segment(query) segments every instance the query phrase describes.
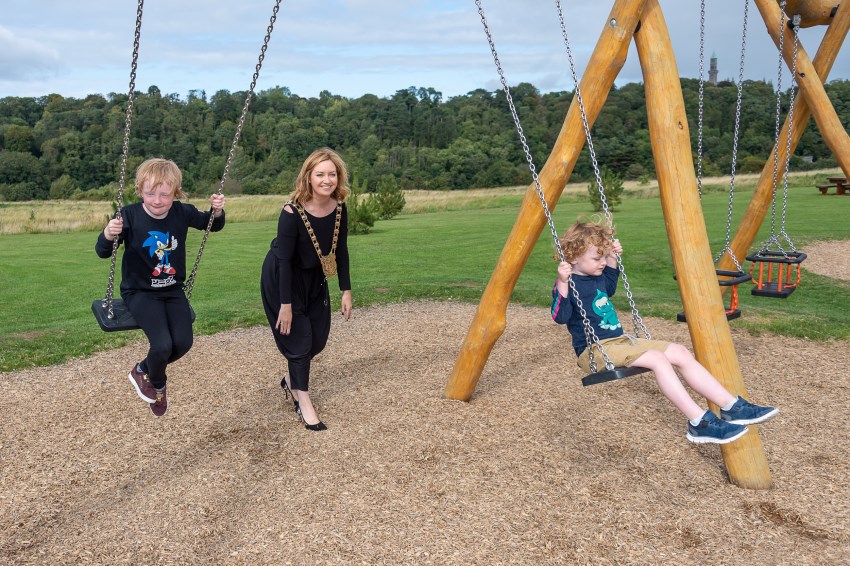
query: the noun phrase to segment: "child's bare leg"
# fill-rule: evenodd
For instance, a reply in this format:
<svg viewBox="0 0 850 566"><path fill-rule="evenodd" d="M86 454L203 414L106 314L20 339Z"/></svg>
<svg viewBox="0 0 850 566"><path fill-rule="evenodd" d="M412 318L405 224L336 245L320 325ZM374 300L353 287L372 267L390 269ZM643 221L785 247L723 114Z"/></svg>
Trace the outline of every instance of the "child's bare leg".
<svg viewBox="0 0 850 566"><path fill-rule="evenodd" d="M640 356L632 365L647 368L653 371L660 390L674 405L678 409L690 420L696 420L704 414L705 410L694 402L681 382L665 353L657 350L649 350Z"/></svg>
<svg viewBox="0 0 850 566"><path fill-rule="evenodd" d="M678 368L685 382L698 394L719 406L724 407L735 401L736 397L730 394L705 367L698 362L687 348L679 344L671 344L663 353L674 367Z"/></svg>

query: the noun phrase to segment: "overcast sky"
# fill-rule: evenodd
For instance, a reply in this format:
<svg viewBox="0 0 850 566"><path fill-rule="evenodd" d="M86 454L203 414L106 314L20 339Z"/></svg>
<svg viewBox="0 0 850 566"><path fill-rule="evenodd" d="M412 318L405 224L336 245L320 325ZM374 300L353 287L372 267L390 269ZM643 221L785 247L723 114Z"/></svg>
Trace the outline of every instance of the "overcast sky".
<svg viewBox="0 0 850 566"><path fill-rule="evenodd" d="M281 85L302 96L315 96L323 90L353 98L369 93L384 97L410 86L434 88L448 98L480 88L495 90L501 88L473 0L283 0L257 87L259 91ZM79 98L94 93L127 93L136 13L135 0L88 0L81 2L50 0L0 0L0 96L40 96L52 93ZM146 0L136 87L137 91L156 84L162 92L185 96L192 89L205 90L208 96L221 89L240 92L248 89L275 0ZM508 83L530 82L544 92L573 89L553 0L482 0ZM706 74L711 53L717 53L720 79L738 78L743 0L708 0L706 12ZM699 77L699 4L697 0L661 0L682 77ZM562 1L575 60L580 75L607 19L613 0ZM755 6L750 2L745 77L775 82L778 65L777 53ZM616 84L642 81L634 48ZM802 29L801 42L813 58L825 28ZM830 79L850 79L850 57L846 46L833 68Z"/></svg>

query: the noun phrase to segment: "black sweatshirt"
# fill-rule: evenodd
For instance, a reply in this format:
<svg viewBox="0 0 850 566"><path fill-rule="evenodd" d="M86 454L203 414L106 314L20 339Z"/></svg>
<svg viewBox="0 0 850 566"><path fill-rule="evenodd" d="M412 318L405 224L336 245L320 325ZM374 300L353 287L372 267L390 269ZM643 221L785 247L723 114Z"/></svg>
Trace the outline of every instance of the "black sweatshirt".
<svg viewBox="0 0 850 566"><path fill-rule="evenodd" d="M181 292L186 278L186 253L185 244L189 226L204 231L210 218L211 211L199 211L195 206L175 201L165 218L155 219L144 211L141 201L122 208L123 229L118 244L125 243L121 272L121 294L140 292L158 292L168 293ZM111 257L113 242L105 237L101 230L95 248L97 255L102 258ZM224 210L221 216L213 220L211 232L221 231L225 223Z"/></svg>
<svg viewBox="0 0 850 566"><path fill-rule="evenodd" d="M271 246L278 261L280 298L281 304L290 304L292 300L292 283L293 269L306 270L317 269L321 270L321 264L314 246L300 215L293 209L291 213L283 209L280 214L276 241ZM342 212L336 250L337 273L340 291L351 290L349 266L349 254L347 244L347 221L348 217L346 204L342 204ZM315 234L323 255L327 255L331 250L336 215L336 211L324 217L316 217L304 210Z"/></svg>

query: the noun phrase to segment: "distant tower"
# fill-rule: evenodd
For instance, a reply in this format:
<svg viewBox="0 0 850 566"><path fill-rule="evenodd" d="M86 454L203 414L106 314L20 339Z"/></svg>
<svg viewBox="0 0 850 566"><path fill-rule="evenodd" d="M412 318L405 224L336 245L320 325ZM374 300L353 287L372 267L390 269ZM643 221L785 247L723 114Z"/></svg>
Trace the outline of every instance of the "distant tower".
<svg viewBox="0 0 850 566"><path fill-rule="evenodd" d="M717 85L718 72L717 67L717 58L716 53L713 52L710 59L709 79L709 83L715 86Z"/></svg>

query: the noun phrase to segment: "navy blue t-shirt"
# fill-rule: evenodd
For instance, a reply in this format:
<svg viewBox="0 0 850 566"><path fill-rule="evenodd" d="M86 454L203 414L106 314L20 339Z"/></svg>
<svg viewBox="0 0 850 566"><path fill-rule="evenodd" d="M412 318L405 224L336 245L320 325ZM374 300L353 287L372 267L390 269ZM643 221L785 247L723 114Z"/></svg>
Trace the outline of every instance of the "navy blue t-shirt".
<svg viewBox="0 0 850 566"><path fill-rule="evenodd" d="M615 294L619 275L618 269L606 266L600 276L572 275L571 276L591 326L599 341L623 335L622 327L610 299ZM587 348L587 340L585 335L582 316L572 292L569 297L562 297L556 285L553 289L553 298L551 313L553 320L560 324L567 324L573 343L577 357Z"/></svg>

